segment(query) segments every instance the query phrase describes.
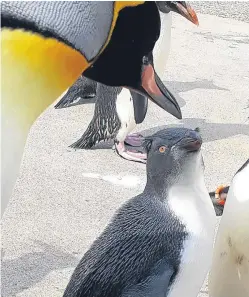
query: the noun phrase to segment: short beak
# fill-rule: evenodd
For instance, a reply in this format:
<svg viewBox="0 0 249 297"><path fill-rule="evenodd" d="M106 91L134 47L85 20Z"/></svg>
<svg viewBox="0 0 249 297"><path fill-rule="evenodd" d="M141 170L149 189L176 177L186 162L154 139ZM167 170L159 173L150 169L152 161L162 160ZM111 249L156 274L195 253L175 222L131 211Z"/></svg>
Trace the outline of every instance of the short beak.
<svg viewBox="0 0 249 297"><path fill-rule="evenodd" d="M193 129L185 138L180 141L179 145L187 150L187 151L192 152L197 151L201 148L202 144L202 139L199 133L194 130Z"/></svg>
<svg viewBox="0 0 249 297"><path fill-rule="evenodd" d="M186 7L185 7L180 3L176 2L176 6L178 10L179 13L187 19L193 23L198 26L199 24L198 18L193 8L187 3L186 2Z"/></svg>
<svg viewBox="0 0 249 297"><path fill-rule="evenodd" d="M142 82L141 86L139 90L142 94L148 97L155 103L162 108L174 116L179 119L182 119L182 116L180 106L179 106L177 101L173 95L167 88L163 83L155 72L153 66L150 64L148 64L143 66L142 78Z"/></svg>

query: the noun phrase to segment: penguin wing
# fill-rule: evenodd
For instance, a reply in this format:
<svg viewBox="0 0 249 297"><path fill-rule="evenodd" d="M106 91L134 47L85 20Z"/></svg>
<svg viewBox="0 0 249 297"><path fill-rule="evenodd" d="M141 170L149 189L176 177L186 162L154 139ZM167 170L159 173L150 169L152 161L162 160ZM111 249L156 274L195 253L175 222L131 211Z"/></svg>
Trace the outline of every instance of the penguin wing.
<svg viewBox="0 0 249 297"><path fill-rule="evenodd" d="M151 275L146 279L140 283L133 286L124 291L124 292L121 297L156 297L154 296L161 297L166 297L169 290L169 288L174 272L175 272L173 267L169 264L167 260L162 260L159 264L155 266L153 270L153 274Z"/></svg>
<svg viewBox="0 0 249 297"><path fill-rule="evenodd" d="M80 104L85 102L85 100L79 102L76 100L80 98L83 99L91 99L95 97L96 96L97 82L87 78L82 75L77 79L77 80L67 91L60 100L56 103L55 108L55 109L59 109L69 107Z"/></svg>
<svg viewBox="0 0 249 297"><path fill-rule="evenodd" d="M66 289L63 297L153 297L166 297L176 271L170 264L170 260L166 257L159 260L151 260L150 254L148 258L146 253L157 253L154 251L146 251L145 253L134 246L130 240L126 238L123 240L114 240L110 233L104 241L101 239L96 241L91 248L85 255L76 268ZM136 239L132 238L132 239L136 245ZM152 238L147 239L152 241ZM158 246L161 244L157 242Z"/></svg>
<svg viewBox="0 0 249 297"><path fill-rule="evenodd" d="M172 238L173 235L170 226L165 230L165 226L169 225L164 209L160 209L153 203L148 202L145 198L139 195L135 197L122 207L103 233L98 237L90 248L85 254L76 268L67 287L63 297L122 297L139 296L148 297L160 296L165 297L177 271L176 252L177 249Z"/></svg>
<svg viewBox="0 0 249 297"><path fill-rule="evenodd" d="M146 115L148 107L148 98L140 94L130 90L133 101L134 112L134 116L136 124L138 124L142 123Z"/></svg>

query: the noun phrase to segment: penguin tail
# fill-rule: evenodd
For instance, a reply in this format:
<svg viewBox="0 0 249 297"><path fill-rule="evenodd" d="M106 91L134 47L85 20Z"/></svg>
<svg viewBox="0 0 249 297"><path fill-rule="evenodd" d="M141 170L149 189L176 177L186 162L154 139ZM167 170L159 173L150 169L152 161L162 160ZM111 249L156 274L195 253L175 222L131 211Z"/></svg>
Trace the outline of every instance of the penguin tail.
<svg viewBox="0 0 249 297"><path fill-rule="evenodd" d="M86 78L81 75L73 85L68 89L66 93L61 99L54 107L56 108L54 109L59 109L69 107L77 104L79 100L79 98L82 99L91 99L95 97L96 96L96 92L97 84L96 82Z"/></svg>

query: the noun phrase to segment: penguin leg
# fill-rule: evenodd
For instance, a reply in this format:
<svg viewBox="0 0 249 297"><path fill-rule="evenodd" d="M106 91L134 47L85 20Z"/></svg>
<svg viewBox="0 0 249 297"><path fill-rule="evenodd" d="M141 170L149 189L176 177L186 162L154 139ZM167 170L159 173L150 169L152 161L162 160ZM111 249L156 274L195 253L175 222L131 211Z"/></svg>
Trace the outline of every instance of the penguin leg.
<svg viewBox="0 0 249 297"><path fill-rule="evenodd" d="M124 142L129 145L133 147L141 147L142 145L142 143L144 139L143 135L142 135L138 133L134 133L129 135L128 135L125 140Z"/></svg>
<svg viewBox="0 0 249 297"><path fill-rule="evenodd" d="M124 142L121 142L115 141L115 149L118 155L127 160L136 162L145 163L146 163L147 158L147 154L145 153L143 153L137 150L130 150L126 149Z"/></svg>

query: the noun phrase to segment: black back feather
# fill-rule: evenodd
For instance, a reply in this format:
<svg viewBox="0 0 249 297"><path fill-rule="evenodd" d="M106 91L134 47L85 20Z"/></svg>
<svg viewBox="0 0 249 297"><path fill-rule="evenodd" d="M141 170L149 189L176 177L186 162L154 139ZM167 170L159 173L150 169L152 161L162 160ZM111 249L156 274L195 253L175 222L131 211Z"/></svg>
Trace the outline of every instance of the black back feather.
<svg viewBox="0 0 249 297"><path fill-rule="evenodd" d="M117 95L121 92L122 88L120 87L110 87L99 83L97 84L96 101L95 106L94 115L91 121L83 135L74 143L69 147L77 149L89 149L91 148L101 141L106 141L115 138L121 125L116 109L116 105Z"/></svg>

